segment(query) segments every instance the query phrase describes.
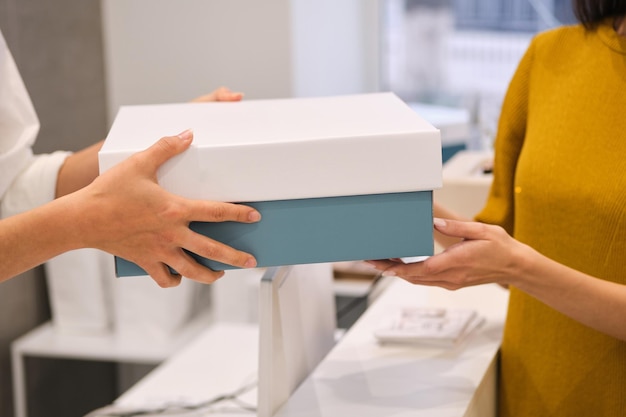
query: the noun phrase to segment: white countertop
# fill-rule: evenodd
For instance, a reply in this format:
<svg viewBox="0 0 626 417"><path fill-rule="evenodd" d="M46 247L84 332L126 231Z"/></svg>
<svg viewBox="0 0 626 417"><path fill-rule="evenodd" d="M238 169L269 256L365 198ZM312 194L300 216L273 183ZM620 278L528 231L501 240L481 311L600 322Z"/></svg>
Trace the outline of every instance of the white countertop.
<svg viewBox="0 0 626 417"><path fill-rule="evenodd" d="M438 288L414 286L397 278L350 330L313 373L298 389L277 416L336 416L357 415L361 417L374 416L426 416L431 417L480 415L482 417L494 412L495 368L508 297L507 290L494 285L487 285L460 290L453 292ZM393 313L403 306L468 307L477 310L486 320L485 324L458 347L449 349L427 347L380 345L372 334L383 318Z"/></svg>
<svg viewBox="0 0 626 417"><path fill-rule="evenodd" d="M432 287L415 286L396 278L390 278L390 283L374 303L345 335L316 369L300 386L276 416L348 416L371 417L377 416L486 417L495 414L496 365L508 297L508 291L495 285L486 285L453 291ZM236 390L252 377L258 365L257 328L227 324L216 324L150 374L116 401L117 406L157 405L176 400L195 402ZM482 327L459 346L452 348L380 345L372 334L382 320L403 306L466 307L474 309L487 320ZM254 403L255 389L243 396L247 403ZM234 415L252 415L249 411ZM233 415L232 410L223 415Z"/></svg>

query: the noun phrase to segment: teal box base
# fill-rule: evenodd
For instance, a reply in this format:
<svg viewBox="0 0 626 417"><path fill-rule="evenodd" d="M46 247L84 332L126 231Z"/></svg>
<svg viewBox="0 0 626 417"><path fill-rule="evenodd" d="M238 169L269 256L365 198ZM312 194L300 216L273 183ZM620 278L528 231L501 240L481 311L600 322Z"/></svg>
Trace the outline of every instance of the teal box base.
<svg viewBox="0 0 626 417"><path fill-rule="evenodd" d="M433 230L432 191L305 199L243 203L256 208L262 214L262 220L254 224L245 224L233 222L215 223L196 222L190 225L191 229L238 249L252 254L257 258L257 267L408 257L432 255L434 250ZM120 258L116 258L116 272L118 276L129 276L146 275L145 271L135 264ZM200 263L214 270L234 269L235 267L190 254Z"/></svg>
<svg viewBox="0 0 626 417"><path fill-rule="evenodd" d="M455 144L457 145L443 146L442 149L442 162L444 163L446 162L453 156L458 152L466 149L468 147L464 144Z"/></svg>

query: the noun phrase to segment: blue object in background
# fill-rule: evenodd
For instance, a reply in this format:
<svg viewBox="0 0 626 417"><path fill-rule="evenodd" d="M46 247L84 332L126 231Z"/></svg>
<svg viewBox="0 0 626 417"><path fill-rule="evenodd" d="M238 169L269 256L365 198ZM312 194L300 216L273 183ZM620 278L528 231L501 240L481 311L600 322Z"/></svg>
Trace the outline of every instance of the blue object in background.
<svg viewBox="0 0 626 417"><path fill-rule="evenodd" d="M463 143L461 144L451 145L442 147L442 163L446 162L453 156L458 152L467 149L467 146Z"/></svg>

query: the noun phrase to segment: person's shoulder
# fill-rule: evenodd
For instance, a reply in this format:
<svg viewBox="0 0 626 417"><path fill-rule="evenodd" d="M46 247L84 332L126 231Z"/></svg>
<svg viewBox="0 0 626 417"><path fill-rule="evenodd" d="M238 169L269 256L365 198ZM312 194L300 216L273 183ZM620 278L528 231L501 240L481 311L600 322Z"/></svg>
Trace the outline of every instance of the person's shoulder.
<svg viewBox="0 0 626 417"><path fill-rule="evenodd" d="M579 24L574 25L565 25L554 28L538 33L533 39L532 43L534 44L535 48L542 49L562 48L577 44L585 39L585 30L583 26Z"/></svg>

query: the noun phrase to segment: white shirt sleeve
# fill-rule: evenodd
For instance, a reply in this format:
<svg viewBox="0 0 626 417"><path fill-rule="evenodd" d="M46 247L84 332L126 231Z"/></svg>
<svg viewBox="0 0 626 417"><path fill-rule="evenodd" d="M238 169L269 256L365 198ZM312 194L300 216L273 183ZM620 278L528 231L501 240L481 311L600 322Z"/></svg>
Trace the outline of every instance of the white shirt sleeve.
<svg viewBox="0 0 626 417"><path fill-rule="evenodd" d="M67 157L71 153L59 151L51 154L45 154L33 156L28 164L14 180L6 191L0 203L0 213L1 217L6 217L20 213L37 207L51 201L55 198L56 184L59 170Z"/></svg>
<svg viewBox="0 0 626 417"><path fill-rule="evenodd" d="M39 122L32 103L10 52L0 31L0 218L26 211L51 201L55 197L56 183L59 170L68 155L67 151L37 156L33 155L32 148L39 130Z"/></svg>

